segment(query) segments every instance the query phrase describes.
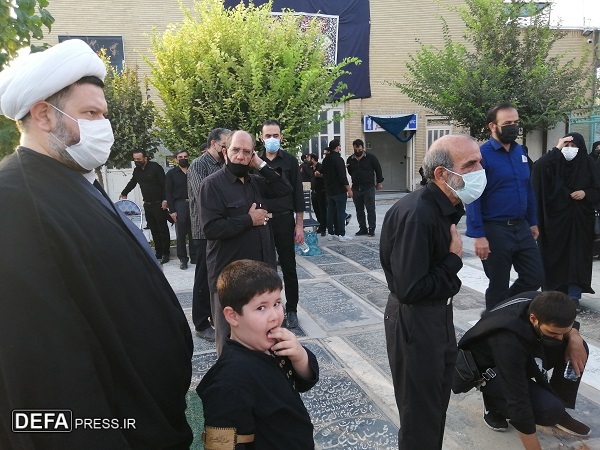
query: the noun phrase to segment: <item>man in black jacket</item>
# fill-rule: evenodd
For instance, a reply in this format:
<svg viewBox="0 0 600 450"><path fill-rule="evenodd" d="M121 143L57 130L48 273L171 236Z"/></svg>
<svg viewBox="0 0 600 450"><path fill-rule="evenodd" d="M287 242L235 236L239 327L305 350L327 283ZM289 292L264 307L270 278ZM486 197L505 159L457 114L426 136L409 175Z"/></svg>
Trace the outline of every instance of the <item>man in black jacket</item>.
<svg viewBox="0 0 600 450"><path fill-rule="evenodd" d="M556 427L571 434L588 435L590 428L573 418L565 411L565 407L574 408L578 389L589 351L586 344L579 334L575 307L566 294L556 291L530 292L517 295L490 310L463 336L458 346L471 352L480 372L491 368L497 374L481 387L484 403L484 420L487 426L496 431L507 431L507 417L517 430L525 449L540 449L536 431L536 424ZM574 372L570 380L566 378L567 361ZM552 369L552 376L547 374Z"/></svg>
<svg viewBox="0 0 600 450"><path fill-rule="evenodd" d="M347 162L348 172L351 176L352 182L353 199L356 210L356 217L359 224L359 229L355 236L367 235L371 237L375 235L376 221L375 198L375 190L381 190L383 179L381 166L376 156L364 150L364 142L360 139L356 139L353 143L354 154L347 158ZM365 218L365 208L367 212L367 216Z"/></svg>
<svg viewBox="0 0 600 450"><path fill-rule="evenodd" d="M328 204L327 219L327 228L330 239L336 238L341 241L347 241L353 239L345 235L346 215L346 208L347 198L352 198L353 194L347 178L345 164L343 159L340 154L341 150L341 145L339 139L335 139L329 142L328 148L329 152L323 160L322 167ZM334 234L334 224L337 224L337 234Z"/></svg>

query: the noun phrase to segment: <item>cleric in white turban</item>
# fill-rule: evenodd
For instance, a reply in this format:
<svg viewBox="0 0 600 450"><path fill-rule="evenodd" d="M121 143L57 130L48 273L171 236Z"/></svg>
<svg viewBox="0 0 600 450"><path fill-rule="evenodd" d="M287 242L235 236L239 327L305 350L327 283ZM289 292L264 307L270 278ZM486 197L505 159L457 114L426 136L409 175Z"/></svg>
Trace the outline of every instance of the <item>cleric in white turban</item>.
<svg viewBox="0 0 600 450"><path fill-rule="evenodd" d="M191 381L191 358L193 349L190 328L179 302L141 231L115 206L97 182L85 178L109 156L113 130L105 116L109 110L102 87L106 70L100 58L82 41L69 40L39 54L25 55L0 74L0 108L3 115L20 121L20 147L0 161L0 204L6 213L0 214L0 343L0 449L59 449L63 450L140 449L189 449L193 436L185 417L186 397ZM48 433L12 432L12 410L38 410L38 419L49 425ZM41 420L39 410L61 409L65 415L47 413ZM89 426L76 426L77 420L90 420Z"/></svg>
<svg viewBox="0 0 600 450"><path fill-rule="evenodd" d="M83 41L76 39L71 39L56 45L42 52L32 53L19 57L7 68L0 73L0 113L13 120L20 120L28 113L31 106L38 101L46 99L66 87L86 76L94 76L103 81L106 75L106 68L103 62L93 50Z"/></svg>

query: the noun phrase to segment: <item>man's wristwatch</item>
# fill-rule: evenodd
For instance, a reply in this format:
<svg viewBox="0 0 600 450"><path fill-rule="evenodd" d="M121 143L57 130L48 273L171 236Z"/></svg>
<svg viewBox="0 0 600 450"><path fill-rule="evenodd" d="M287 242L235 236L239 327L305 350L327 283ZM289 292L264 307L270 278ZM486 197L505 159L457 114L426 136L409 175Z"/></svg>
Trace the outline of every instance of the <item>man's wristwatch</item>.
<svg viewBox="0 0 600 450"><path fill-rule="evenodd" d="M258 169L258 170L262 170L267 164L264 160L260 165Z"/></svg>

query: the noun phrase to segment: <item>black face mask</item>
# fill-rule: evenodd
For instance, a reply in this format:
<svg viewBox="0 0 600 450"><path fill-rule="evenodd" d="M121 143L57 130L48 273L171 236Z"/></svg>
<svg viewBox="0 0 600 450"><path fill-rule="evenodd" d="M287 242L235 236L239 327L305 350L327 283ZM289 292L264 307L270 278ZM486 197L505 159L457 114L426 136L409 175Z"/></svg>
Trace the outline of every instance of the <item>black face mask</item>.
<svg viewBox="0 0 600 450"><path fill-rule="evenodd" d="M498 128L500 130L496 132L501 143L505 144L509 144L515 141L518 136L519 132L519 125L507 125Z"/></svg>
<svg viewBox="0 0 600 450"><path fill-rule="evenodd" d="M226 165L229 171L238 178L247 177L250 167L248 163L248 165L233 163L230 161L226 161Z"/></svg>
<svg viewBox="0 0 600 450"><path fill-rule="evenodd" d="M183 159L179 159L178 161L178 165L183 168L185 168L189 166L189 159L185 158Z"/></svg>
<svg viewBox="0 0 600 450"><path fill-rule="evenodd" d="M144 161L134 161L135 166L138 168L142 168L144 165L145 164Z"/></svg>
<svg viewBox="0 0 600 450"><path fill-rule="evenodd" d="M542 344L543 345L547 347L555 347L559 346L563 344L563 341L544 335L539 327L540 326L534 326L535 329L538 335L540 336L539 339Z"/></svg>
<svg viewBox="0 0 600 450"><path fill-rule="evenodd" d="M362 150L358 151L355 151L354 154L357 158L360 158L364 153L364 151Z"/></svg>

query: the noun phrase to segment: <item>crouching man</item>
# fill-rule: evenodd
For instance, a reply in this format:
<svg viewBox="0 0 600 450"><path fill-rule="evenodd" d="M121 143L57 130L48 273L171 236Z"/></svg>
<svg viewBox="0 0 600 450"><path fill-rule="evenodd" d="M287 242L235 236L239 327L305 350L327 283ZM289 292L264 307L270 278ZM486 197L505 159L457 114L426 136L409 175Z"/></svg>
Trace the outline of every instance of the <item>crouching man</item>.
<svg viewBox="0 0 600 450"><path fill-rule="evenodd" d="M507 418L518 431L520 438L526 450L541 449L536 432L536 424L556 427L571 434L584 436L589 434L591 428L571 417L564 408L574 408L579 385L589 352L587 345L579 334L579 323L575 321L576 311L568 296L559 291L522 293L500 304L484 314L481 319L459 340L458 348L470 351L480 372L491 368L496 375L480 387L484 402L484 420L487 426L496 431L506 431L508 427Z"/></svg>

